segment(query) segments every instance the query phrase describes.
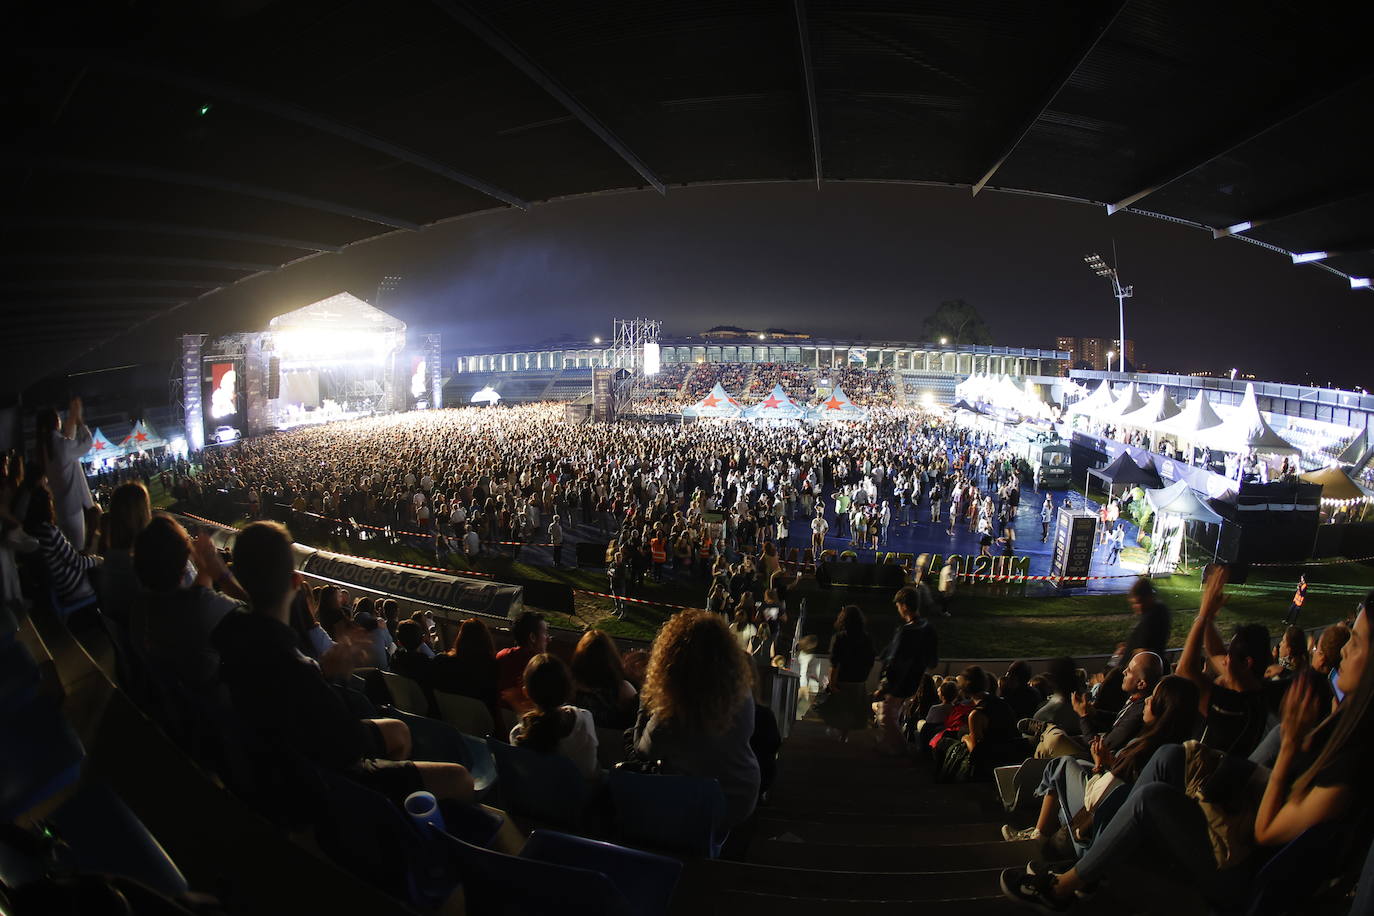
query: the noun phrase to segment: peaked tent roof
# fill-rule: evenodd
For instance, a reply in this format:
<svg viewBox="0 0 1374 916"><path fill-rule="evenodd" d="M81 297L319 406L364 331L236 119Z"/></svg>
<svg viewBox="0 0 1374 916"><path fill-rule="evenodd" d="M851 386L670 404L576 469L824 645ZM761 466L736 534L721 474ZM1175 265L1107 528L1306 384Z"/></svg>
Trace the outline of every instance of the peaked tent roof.
<svg viewBox="0 0 1374 916"><path fill-rule="evenodd" d="M1165 386L1160 385L1147 401L1138 409L1121 415L1122 422L1128 425L1137 426L1153 429L1162 423L1180 414L1183 409L1169 396Z"/></svg>
<svg viewBox="0 0 1374 916"><path fill-rule="evenodd" d="M1143 407L1145 403L1139 393L1136 383L1132 380L1112 405L1097 411L1093 415L1095 419L1112 420L1118 419Z"/></svg>
<svg viewBox="0 0 1374 916"><path fill-rule="evenodd" d="M1161 514L1181 515L1188 519L1216 524L1222 522L1223 518L1198 497L1186 480L1180 480L1166 488L1146 490L1147 501Z"/></svg>
<svg viewBox="0 0 1374 916"><path fill-rule="evenodd" d="M1311 483L1322 485L1321 499L1336 500L1368 499L1370 495L1359 487L1341 467L1329 465L1320 469L1299 475L1299 479Z"/></svg>
<svg viewBox="0 0 1374 916"><path fill-rule="evenodd" d="M98 426L92 434L92 445L86 454L82 456L82 461L91 461L118 457L125 453L124 447L114 445Z"/></svg>
<svg viewBox="0 0 1374 916"><path fill-rule="evenodd" d="M1145 488L1159 488L1162 484L1159 476L1153 467L1142 467L1136 462L1128 451L1124 451L1113 461L1095 474L1115 485L1138 486Z"/></svg>
<svg viewBox="0 0 1374 916"><path fill-rule="evenodd" d="M832 391L830 397L813 406L811 413L814 418L821 419L862 420L868 418L868 411L854 404L840 386L836 386Z"/></svg>
<svg viewBox="0 0 1374 916"><path fill-rule="evenodd" d="M1253 384L1247 384L1245 393L1240 403L1230 415L1219 425L1199 436L1199 440L1208 445L1225 451L1241 453L1253 450L1258 453L1273 454L1301 454L1301 450L1295 447L1272 429L1259 410Z"/></svg>
<svg viewBox="0 0 1374 916"><path fill-rule="evenodd" d="M807 408L799 404L788 395L779 382L765 399L745 409L742 415L747 418L756 419L804 419L808 414Z"/></svg>
<svg viewBox="0 0 1374 916"><path fill-rule="evenodd" d="M342 292L335 295L272 318L269 323L270 330L274 332L296 329L319 331L323 329L385 331L403 331L407 328L405 323L347 292Z"/></svg>
<svg viewBox="0 0 1374 916"><path fill-rule="evenodd" d="M1187 440L1200 432L1220 426L1223 421L1211 406L1204 392L1200 392L1186 404L1178 415L1159 424L1158 429L1164 432L1178 435Z"/></svg>
<svg viewBox="0 0 1374 916"><path fill-rule="evenodd" d="M684 416L701 418L714 417L737 417L741 415L741 405L717 382L707 396L695 404L686 408L682 412Z"/></svg>
<svg viewBox="0 0 1374 916"><path fill-rule="evenodd" d="M1069 407L1069 412L1083 414L1091 416L1097 412L1110 406L1116 401L1116 395L1112 392L1110 383L1104 380L1086 397L1081 399Z"/></svg>
<svg viewBox="0 0 1374 916"><path fill-rule="evenodd" d="M121 448L130 451L139 451L166 446L168 442L163 438L144 421L140 419L135 424L131 431L121 444Z"/></svg>

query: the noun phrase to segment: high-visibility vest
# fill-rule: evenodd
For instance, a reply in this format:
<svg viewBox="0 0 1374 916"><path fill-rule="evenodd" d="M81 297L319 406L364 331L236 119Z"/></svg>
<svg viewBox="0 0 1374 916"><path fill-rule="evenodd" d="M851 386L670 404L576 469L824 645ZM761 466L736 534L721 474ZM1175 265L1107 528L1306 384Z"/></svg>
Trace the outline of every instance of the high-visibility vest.
<svg viewBox="0 0 1374 916"><path fill-rule="evenodd" d="M712 556L713 540L709 536L702 541L699 551L700 558L704 559L708 559Z"/></svg>
<svg viewBox="0 0 1374 916"><path fill-rule="evenodd" d="M661 539L657 538L651 540L650 546L652 559L654 563L666 563L667 558L666 549Z"/></svg>

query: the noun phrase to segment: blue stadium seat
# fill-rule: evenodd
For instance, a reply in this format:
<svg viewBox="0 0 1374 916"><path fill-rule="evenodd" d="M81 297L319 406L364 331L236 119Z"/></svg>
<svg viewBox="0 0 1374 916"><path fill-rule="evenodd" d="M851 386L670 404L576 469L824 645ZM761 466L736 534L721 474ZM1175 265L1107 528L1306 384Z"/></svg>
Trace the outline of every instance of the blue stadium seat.
<svg viewBox="0 0 1374 916"><path fill-rule="evenodd" d="M499 784L500 804L506 810L530 816L538 820L561 826L576 827L582 823L589 795L587 782L573 762L557 754L544 754L488 739L486 744L495 761Z"/></svg>
<svg viewBox="0 0 1374 916"><path fill-rule="evenodd" d="M1328 882L1341 876L1349 863L1340 860L1336 853L1344 847L1343 841L1351 825L1341 821L1327 821L1310 828L1278 850L1259 871L1254 880L1246 916L1273 916L1302 911L1304 902L1310 904ZM1352 908L1349 913L1369 912Z"/></svg>
<svg viewBox="0 0 1374 916"><path fill-rule="evenodd" d="M682 867L680 862L605 843L543 831L534 832L518 857L479 847L439 831L456 861L463 885L468 912L515 914L524 916L661 916L665 913Z"/></svg>
<svg viewBox="0 0 1374 916"><path fill-rule="evenodd" d="M104 785L86 784L47 818L61 839L71 850L71 864L77 872L119 875L133 879L168 897L179 897L189 889L186 879L162 847L135 815L111 789Z"/></svg>
<svg viewBox="0 0 1374 916"><path fill-rule="evenodd" d="M79 777L85 752L78 738L55 705L43 699L37 699L15 710L6 712L0 720L0 822L7 822L75 782Z"/></svg>
<svg viewBox="0 0 1374 916"><path fill-rule="evenodd" d="M676 775L647 775L618 769L611 772L610 789L615 809L615 825L618 838L623 842L690 857L716 858L728 835L721 827L727 813L725 796L716 780Z"/></svg>

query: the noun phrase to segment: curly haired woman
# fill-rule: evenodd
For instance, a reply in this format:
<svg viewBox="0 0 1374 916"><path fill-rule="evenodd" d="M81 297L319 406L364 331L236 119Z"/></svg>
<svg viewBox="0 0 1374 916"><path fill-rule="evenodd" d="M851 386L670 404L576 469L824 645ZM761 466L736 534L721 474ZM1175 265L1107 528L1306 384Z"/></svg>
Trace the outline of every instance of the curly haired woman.
<svg viewBox="0 0 1374 916"><path fill-rule="evenodd" d="M641 694L641 724L635 735L637 752L651 759L662 760L673 773L716 779L725 793L727 805L726 829L749 817L756 805L760 786L760 767L750 744L755 722L752 666L722 617L702 610L686 610L670 618L655 637Z"/></svg>

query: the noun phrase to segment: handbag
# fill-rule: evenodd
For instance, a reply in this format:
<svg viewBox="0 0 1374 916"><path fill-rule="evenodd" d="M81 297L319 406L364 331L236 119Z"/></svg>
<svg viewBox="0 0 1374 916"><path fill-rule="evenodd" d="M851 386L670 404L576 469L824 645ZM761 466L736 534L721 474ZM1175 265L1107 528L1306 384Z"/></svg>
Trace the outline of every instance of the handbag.
<svg viewBox="0 0 1374 916"><path fill-rule="evenodd" d="M1206 820L1209 838L1218 869L1223 870L1243 863L1254 849L1254 821L1268 780L1269 770L1247 760L1206 746L1195 740L1184 742L1186 758L1185 771L1185 792L1198 803Z"/></svg>

